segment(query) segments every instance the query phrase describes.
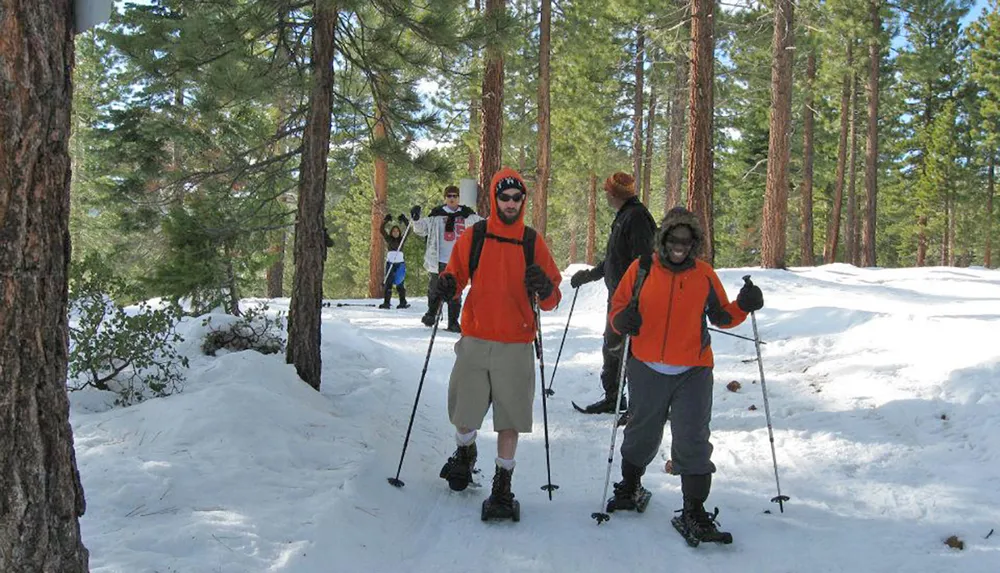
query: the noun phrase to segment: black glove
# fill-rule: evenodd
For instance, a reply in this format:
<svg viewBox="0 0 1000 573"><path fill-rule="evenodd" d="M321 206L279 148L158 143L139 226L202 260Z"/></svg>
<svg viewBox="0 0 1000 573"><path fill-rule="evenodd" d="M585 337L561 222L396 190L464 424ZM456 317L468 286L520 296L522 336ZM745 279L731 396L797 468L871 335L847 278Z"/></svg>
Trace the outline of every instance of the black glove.
<svg viewBox="0 0 1000 573"><path fill-rule="evenodd" d="M739 292L737 298L737 304L743 311L749 313L759 310L763 307L764 303L762 292L759 287L753 284L748 277L744 279L745 283Z"/></svg>
<svg viewBox="0 0 1000 573"><path fill-rule="evenodd" d="M393 219L391 214L386 214L384 218L383 219L383 225L392 221L392 219Z"/></svg>
<svg viewBox="0 0 1000 573"><path fill-rule="evenodd" d="M623 334L628 334L633 336L638 335L642 324L642 318L637 305L631 303L612 318L612 323L616 330Z"/></svg>
<svg viewBox="0 0 1000 573"><path fill-rule="evenodd" d="M399 223L405 226L409 226L409 221L407 218L404 214L400 214L398 218Z"/></svg>
<svg viewBox="0 0 1000 573"><path fill-rule="evenodd" d="M419 205L415 205L410 209L411 220L415 221L419 220L421 215L421 208Z"/></svg>
<svg viewBox="0 0 1000 573"><path fill-rule="evenodd" d="M551 280L545 273L540 266L536 264L532 264L526 268L524 282L528 290L529 296L536 294L542 299L548 298L552 293L554 286Z"/></svg>
<svg viewBox="0 0 1000 573"><path fill-rule="evenodd" d="M452 300L455 296L457 289L457 283L453 275L449 274L443 274L439 275L435 290L438 297L444 300Z"/></svg>
<svg viewBox="0 0 1000 573"><path fill-rule="evenodd" d="M591 270L587 269L577 271L571 278L570 284L574 289L579 287L592 281Z"/></svg>

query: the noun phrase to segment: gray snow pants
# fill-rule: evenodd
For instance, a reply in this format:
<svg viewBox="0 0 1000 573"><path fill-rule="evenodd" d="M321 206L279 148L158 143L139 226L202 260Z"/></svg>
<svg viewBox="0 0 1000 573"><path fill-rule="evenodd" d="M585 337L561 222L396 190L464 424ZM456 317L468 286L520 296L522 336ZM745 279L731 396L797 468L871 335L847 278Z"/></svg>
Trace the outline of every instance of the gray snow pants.
<svg viewBox="0 0 1000 573"><path fill-rule="evenodd" d="M630 418L625 429L621 452L623 458L636 466L644 468L653 460L662 441L668 410L672 436L671 455L674 472L683 475L697 475L714 473L716 469L711 460L713 446L709 440L713 392L713 370L708 367L695 367L679 375L660 374L633 357L629 357L627 367L630 389Z"/></svg>

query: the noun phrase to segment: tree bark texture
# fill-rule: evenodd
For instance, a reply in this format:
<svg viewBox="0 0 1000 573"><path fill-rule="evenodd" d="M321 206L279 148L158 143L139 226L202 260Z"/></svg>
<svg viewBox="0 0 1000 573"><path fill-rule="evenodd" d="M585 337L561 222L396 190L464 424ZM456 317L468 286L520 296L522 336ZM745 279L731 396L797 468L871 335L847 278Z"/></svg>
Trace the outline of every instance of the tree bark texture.
<svg viewBox="0 0 1000 573"><path fill-rule="evenodd" d="M550 66L551 0L541 0L540 31L539 62L539 78L537 120L538 138L538 160L535 187L533 195L533 226L544 238L547 222L547 194L550 175L550 154L551 150L550 121Z"/></svg>
<svg viewBox="0 0 1000 573"><path fill-rule="evenodd" d="M596 239L596 216L597 194L597 177L595 172L591 170L589 179L588 202L588 208L586 250L586 264L593 265L595 261Z"/></svg>
<svg viewBox="0 0 1000 573"><path fill-rule="evenodd" d="M268 298L278 298L283 297L283 282L285 253L287 237L287 232L283 229L278 235L278 240L272 247L272 252L277 258L266 271L267 293Z"/></svg>
<svg viewBox="0 0 1000 573"><path fill-rule="evenodd" d="M72 95L71 76L74 63L72 8L71 0L0 0L0 324L3 334L0 344L0 572L75 573L88 571L88 552L81 540L79 517L85 513L85 500L75 458L66 387L68 359L67 272L70 259L70 168L69 145Z"/></svg>
<svg viewBox="0 0 1000 573"><path fill-rule="evenodd" d="M571 222L570 229L570 240L568 252L568 264L573 264L577 262L578 258L578 228L577 219L574 218Z"/></svg>
<svg viewBox="0 0 1000 573"><path fill-rule="evenodd" d="M633 131L632 146L633 178L637 188L641 186L641 179L643 132L642 116L643 112L645 34L642 25L636 27L636 48L634 68L634 76L635 90L633 104Z"/></svg>
<svg viewBox="0 0 1000 573"><path fill-rule="evenodd" d="M824 259L827 264L836 262L836 258L842 212L843 194L847 157L850 104L853 74L849 71L845 71L843 78L840 112L840 131L834 193L832 204L827 223L826 241L824 251ZM847 48L847 70L851 69L853 62L853 43L849 42Z"/></svg>
<svg viewBox="0 0 1000 573"><path fill-rule="evenodd" d="M664 212L668 211L672 208L682 204L681 192L683 179L685 141L687 130L686 122L690 93L688 78L691 63L686 52L677 56L670 109L669 147L666 176L666 202Z"/></svg>
<svg viewBox="0 0 1000 573"><path fill-rule="evenodd" d="M505 0L485 0L485 14L487 39L485 69L482 88L479 178L480 191L477 202L477 212L484 217L488 217L490 209L490 193L489 184L494 174L500 169L502 160L504 59L499 39L499 26L506 9Z"/></svg>
<svg viewBox="0 0 1000 573"><path fill-rule="evenodd" d="M655 126L656 118L657 95L655 82L650 82L650 89L649 106L647 112L642 181L642 201L648 210L650 203L651 174L653 157L653 134Z"/></svg>
<svg viewBox="0 0 1000 573"><path fill-rule="evenodd" d="M878 121L880 89L879 84L881 51L880 40L882 29L879 8L879 0L869 0L869 15L872 27L869 43L869 69L867 91L868 110L865 161L865 189L866 205L862 235L862 250L861 265L867 267L876 266L876 239L878 168Z"/></svg>
<svg viewBox="0 0 1000 573"><path fill-rule="evenodd" d="M478 140L480 132L480 115L479 103L473 96L470 100L469 117L469 129L471 136L476 138L476 143L474 147L470 147L468 155L468 176L473 179L477 179L479 159L478 154L479 148L479 144ZM481 11L481 0L474 0L473 13L474 17L478 17ZM475 70L478 66L479 53L477 49L473 51L472 66Z"/></svg>
<svg viewBox="0 0 1000 573"><path fill-rule="evenodd" d="M765 203L763 209L761 263L764 268L785 268L790 148L793 53L794 44L793 29L793 0L779 0L776 4L772 45L772 70L768 160L766 182Z"/></svg>
<svg viewBox="0 0 1000 573"><path fill-rule="evenodd" d="M846 262L855 265L859 264L858 251L858 223L856 181L857 151L857 124L858 120L857 105L857 74L852 74L850 101L849 151L847 189L847 209L845 237Z"/></svg>
<svg viewBox="0 0 1000 573"><path fill-rule="evenodd" d="M713 138L714 88L714 0L692 0L690 96L690 115L688 145L688 177L687 208L697 216L704 230L705 240L700 257L707 262L714 265L713 183L714 163Z"/></svg>
<svg viewBox="0 0 1000 573"><path fill-rule="evenodd" d="M376 153L374 160L374 175L373 179L374 197L371 205L370 216L370 234L369 243L370 247L369 260L368 294L369 298L381 298L383 294L384 262L385 243L382 234L383 219L387 211L388 177L388 165L385 157L380 153ZM385 143L387 135L385 105L380 87L376 87L375 92L376 104L373 134L376 147Z"/></svg>
<svg viewBox="0 0 1000 573"><path fill-rule="evenodd" d="M313 8L313 32L311 52L312 77L308 111L303 135L294 248L294 275L289 310L286 362L294 365L299 376L316 390L320 388L322 363L320 354L322 289L324 263L323 256L325 241L323 230L327 168L330 139L333 81L334 35L338 15L336 3L331 0L315 0Z"/></svg>
<svg viewBox="0 0 1000 573"><path fill-rule="evenodd" d="M803 176L801 190L801 210L800 215L801 223L800 264L806 266L815 265L814 249L813 202L814 148L814 92L816 76L816 49L811 48L807 57L807 78L805 95L803 107Z"/></svg>
<svg viewBox="0 0 1000 573"><path fill-rule="evenodd" d="M986 209L987 215L986 234L984 252L984 266L991 269L992 263L992 252L993 215L995 184L995 176L996 156L991 153L989 160L987 188L987 200Z"/></svg>

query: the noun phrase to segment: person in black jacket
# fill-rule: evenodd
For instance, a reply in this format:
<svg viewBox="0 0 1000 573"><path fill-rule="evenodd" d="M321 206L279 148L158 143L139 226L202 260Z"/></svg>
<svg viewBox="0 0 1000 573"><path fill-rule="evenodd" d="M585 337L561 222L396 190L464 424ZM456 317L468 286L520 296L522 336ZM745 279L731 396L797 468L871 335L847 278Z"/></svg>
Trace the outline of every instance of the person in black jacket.
<svg viewBox="0 0 1000 573"><path fill-rule="evenodd" d="M652 252L656 225L655 221L647 209L636 196L633 176L617 171L605 181L604 186L608 204L618 212L612 225L605 252L605 258L591 269L578 271L571 279L571 286L575 288L603 278L608 291L608 311L611 307L611 299L622 277L632 262L641 256ZM618 393L618 380L621 363L621 346L623 339L606 322L602 349L603 365L600 378L606 396L582 410L586 413L613 413L616 409L615 401ZM623 394L621 407L624 411L627 407L627 402Z"/></svg>
<svg viewBox="0 0 1000 573"><path fill-rule="evenodd" d="M404 282L406 271L401 245L403 238L399 226L393 224L388 232L385 227L393 220L391 215L387 214L384 219L381 231L387 246L386 265L385 269L384 300L378 308L387 309L391 308L390 302L392 291L392 285L396 286L399 299L398 309L404 309L410 306L406 300L406 290ZM405 226L410 223L404 215L399 215L399 223Z"/></svg>

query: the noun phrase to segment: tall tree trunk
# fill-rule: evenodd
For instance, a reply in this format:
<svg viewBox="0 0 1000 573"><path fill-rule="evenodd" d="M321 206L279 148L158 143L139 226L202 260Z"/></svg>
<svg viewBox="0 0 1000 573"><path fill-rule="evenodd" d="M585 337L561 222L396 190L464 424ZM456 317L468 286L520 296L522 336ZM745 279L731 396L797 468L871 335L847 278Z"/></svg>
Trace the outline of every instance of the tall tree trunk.
<svg viewBox="0 0 1000 573"><path fill-rule="evenodd" d="M939 266L948 266L948 246L949 220L949 192L947 188L942 190L942 201L944 221L941 231L941 247L939 255Z"/></svg>
<svg viewBox="0 0 1000 573"><path fill-rule="evenodd" d="M691 64L685 51L678 55L674 67L673 89L670 107L670 120L669 143L666 178L666 202L664 212L668 211L672 208L681 204L681 193L683 178L685 138L687 130L686 122L690 93L688 78Z"/></svg>
<svg viewBox="0 0 1000 573"><path fill-rule="evenodd" d="M294 365L299 376L316 390L320 388L322 363L320 354L322 289L324 263L323 256L325 241L323 229L327 167L330 139L333 82L334 34L338 15L336 2L332 0L313 0L313 34L311 51L312 85L303 137L294 246L294 262L295 268L289 310L286 361Z"/></svg>
<svg viewBox="0 0 1000 573"><path fill-rule="evenodd" d="M833 202L827 223L827 228L824 252L824 259L827 264L836 262L837 249L840 229L847 155L849 120L851 111L850 106L853 73L851 71L853 64L853 40L848 43L847 50L847 70L844 74L841 97L840 116L840 130Z"/></svg>
<svg viewBox="0 0 1000 573"><path fill-rule="evenodd" d="M763 225L761 263L764 268L786 268L786 242L791 120L792 73L794 41L793 32L793 0L778 0L776 4L772 46L772 72L768 162L767 169L765 202L763 210Z"/></svg>
<svg viewBox="0 0 1000 573"><path fill-rule="evenodd" d="M591 170L589 178L588 203L588 219L586 247L586 263L592 266L595 262L596 238L596 216L597 194L597 177L595 172Z"/></svg>
<svg viewBox="0 0 1000 573"><path fill-rule="evenodd" d="M949 188L945 190L946 198L946 217L945 240L945 249L944 264L951 266L955 266L955 247L954 243L956 219L955 206L955 191Z"/></svg>
<svg viewBox="0 0 1000 573"><path fill-rule="evenodd" d="M88 571L88 552L81 540L79 517L85 513L85 500L75 457L66 388L68 357L68 307L67 274L70 257L69 212L71 176L69 150L74 53L72 3L68 0L0 0L0 171L0 326L4 332L0 344L0 572L76 573Z"/></svg>
<svg viewBox="0 0 1000 573"><path fill-rule="evenodd" d="M927 236L927 231L928 217L925 215L920 215L917 220L918 228L918 242L917 249L916 266L921 267L926 266L926 257L928 245Z"/></svg>
<svg viewBox="0 0 1000 573"><path fill-rule="evenodd" d="M847 212L845 234L846 261L853 265L858 265L857 224L856 166L857 146L857 123L858 119L857 106L857 74L852 74L850 102L849 153L847 192Z"/></svg>
<svg viewBox="0 0 1000 573"><path fill-rule="evenodd" d="M872 27L869 43L869 70L867 91L868 111L865 164L865 185L866 205L861 249L862 253L861 264L866 267L876 266L877 181L878 173L878 116L880 89L879 85L881 50L880 46L881 24L879 9L879 0L869 0L869 15Z"/></svg>
<svg viewBox="0 0 1000 573"><path fill-rule="evenodd" d="M713 130L714 96L714 0L692 0L690 100L690 116L688 146L689 151L687 206L698 218L704 230L705 240L700 257L710 264L714 264L714 226L713 222L714 172Z"/></svg>
<svg viewBox="0 0 1000 573"><path fill-rule="evenodd" d="M538 163L536 173L535 191L533 195L533 226L539 234L545 235L547 222L547 193L550 173L550 57L551 7L551 0L541 0L539 66L538 108L537 112L538 136Z"/></svg>
<svg viewBox="0 0 1000 573"><path fill-rule="evenodd" d="M570 223L570 240L568 258L567 264L573 264L577 262L578 258L578 226L576 217L573 217Z"/></svg>
<svg viewBox="0 0 1000 573"><path fill-rule="evenodd" d="M284 229L279 232L279 239L272 248L272 252L276 255L276 259L266 271L267 293L268 298L279 298L283 296L283 286L284 264L287 237L287 233Z"/></svg>
<svg viewBox="0 0 1000 573"><path fill-rule="evenodd" d="M633 129L632 148L633 176L636 187L641 186L642 149L643 140L642 136L643 130L642 120L643 108L645 35L642 25L636 27L636 48L634 69L635 87L633 114Z"/></svg>
<svg viewBox="0 0 1000 573"><path fill-rule="evenodd" d="M482 90L481 117L479 180L481 190L477 202L477 210L482 217L489 216L490 206L490 192L489 185L493 176L501 167L502 158L504 59L500 36L503 32L499 27L506 10L505 0L485 0L485 13L487 40L486 47L486 59Z"/></svg>
<svg viewBox="0 0 1000 573"><path fill-rule="evenodd" d="M815 265L814 250L813 204L814 134L814 91L816 75L816 50L814 46L809 52L807 59L807 79L803 111L803 176L801 194L801 219L800 264L807 266Z"/></svg>
<svg viewBox="0 0 1000 573"><path fill-rule="evenodd" d="M657 101L656 82L650 82L650 95L647 116L643 165L642 186L642 201L649 209L651 179L651 172L653 156L653 134L655 126Z"/></svg>
<svg viewBox="0 0 1000 573"><path fill-rule="evenodd" d="M987 202L986 206L987 216L986 233L984 253L984 266L991 269L992 263L991 253L992 247L993 217L993 208L995 185L995 174L996 156L991 151L989 159L988 175L987 196Z"/></svg>
<svg viewBox="0 0 1000 573"><path fill-rule="evenodd" d="M381 152L376 152L374 159L374 196L370 212L370 219L368 297L373 298L379 298L383 296L384 262L385 243L382 235L383 219L387 211L388 177L388 165L386 159ZM379 79L376 79L375 95L376 105L373 135L376 146L386 143L387 134L385 102Z"/></svg>
<svg viewBox="0 0 1000 573"><path fill-rule="evenodd" d="M469 149L467 170L469 178L477 179L477 173L479 161L478 153L479 147L478 139L480 134L480 114L479 103L474 96L470 99L469 118L469 126L470 134L477 139L476 144ZM474 49L470 66L475 70L478 66L477 62L479 55L478 50ZM481 10L481 0L474 0L474 16L478 17ZM471 77L475 78L475 72Z"/></svg>

